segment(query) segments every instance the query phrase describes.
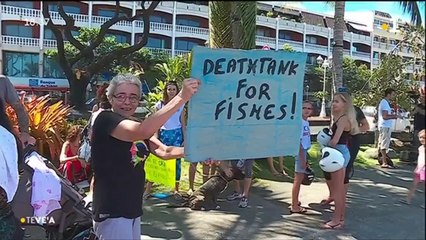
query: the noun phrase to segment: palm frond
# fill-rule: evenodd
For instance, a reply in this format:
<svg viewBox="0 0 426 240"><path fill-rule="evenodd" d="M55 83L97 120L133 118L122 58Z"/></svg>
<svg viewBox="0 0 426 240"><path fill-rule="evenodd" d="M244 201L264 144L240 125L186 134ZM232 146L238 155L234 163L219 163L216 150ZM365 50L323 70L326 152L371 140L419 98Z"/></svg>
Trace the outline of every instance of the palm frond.
<svg viewBox="0 0 426 240"><path fill-rule="evenodd" d="M400 6L403 8L403 12L409 14L411 18L411 23L416 25L417 26L421 26L422 24L422 20L419 5L417 1L399 1ZM424 6L424 1L423 4Z"/></svg>

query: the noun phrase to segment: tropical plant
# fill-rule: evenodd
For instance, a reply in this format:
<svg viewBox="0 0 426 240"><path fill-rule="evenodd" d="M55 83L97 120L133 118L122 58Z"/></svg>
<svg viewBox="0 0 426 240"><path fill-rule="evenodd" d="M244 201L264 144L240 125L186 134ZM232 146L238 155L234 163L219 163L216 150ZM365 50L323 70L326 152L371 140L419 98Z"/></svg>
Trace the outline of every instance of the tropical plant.
<svg viewBox="0 0 426 240"><path fill-rule="evenodd" d="M134 15L126 14L120 14L120 1L115 1L115 12L113 16L102 24L95 34L82 35L82 33L77 37L73 36L71 30L74 28L76 19L64 11L63 1L58 1L58 13L64 21L61 23L54 23L49 10L49 4L44 4L42 11L43 17L48 20L46 25L53 33L57 42L57 47L56 54L57 60L69 82L70 88L70 99L73 105L78 109L84 109L84 103L85 89L94 76L104 71L104 69L112 63L128 56L145 46L148 41L148 36L150 29L150 17L160 2L158 1L140 1L138 6L142 7ZM112 26L120 22L125 21L132 22L136 20L141 20L144 22L140 41L136 41L135 45L123 44L105 44L105 42L116 41L111 37L106 37ZM66 44L65 40L70 42ZM106 49L102 46L108 46Z"/></svg>
<svg viewBox="0 0 426 240"><path fill-rule="evenodd" d="M162 100L163 96L163 92L165 88L166 82L167 81L159 80L157 78L157 84L155 88L145 96L145 100L147 101L147 107L150 111L151 113L155 111L154 107L156 103Z"/></svg>
<svg viewBox="0 0 426 240"><path fill-rule="evenodd" d="M379 67L373 70L373 72L371 76L362 88L354 92L354 103L360 106L369 105L376 106L383 97L384 90L392 87L396 92L397 96L396 103L406 109L411 109L411 103L410 92L415 86L415 81L409 80L404 72L405 66L401 56L393 55L387 55L382 60Z"/></svg>
<svg viewBox="0 0 426 240"><path fill-rule="evenodd" d="M210 17L209 26L210 34L209 43L211 48L224 48L247 49L255 49L256 19L257 6L255 1L210 1L209 4Z"/></svg>
<svg viewBox="0 0 426 240"><path fill-rule="evenodd" d="M36 146L39 153L52 161L55 165L59 166L59 156L64 139L66 134L67 126L66 118L69 114L71 109L69 106L65 106L62 101L60 101L52 105L49 104L50 99L48 95L39 97L27 102L25 102L23 97L21 101L24 106L29 117L29 121L30 135L36 139ZM17 117L13 109L9 106L7 109L7 113L14 126L18 125Z"/></svg>
<svg viewBox="0 0 426 240"><path fill-rule="evenodd" d="M422 21L420 7L421 4L424 9L425 3L426 2L414 1L399 1L400 6L403 8L403 12L409 14L411 18L411 23L412 23L419 27L420 26L422 25Z"/></svg>
<svg viewBox="0 0 426 240"><path fill-rule="evenodd" d="M167 60L167 62L163 63L159 63L155 65L155 69L159 70L162 74L163 80L167 82L170 81L175 81L179 83L177 84L181 84L184 79L189 77L190 73L190 67L189 63L190 55L186 56L176 56Z"/></svg>
<svg viewBox="0 0 426 240"><path fill-rule="evenodd" d="M342 68L343 62L344 35L345 23L344 19L345 7L345 1L335 1L334 4L335 9L334 16L334 35L333 40L334 38L334 44L332 53L333 59L333 72L335 73L333 85L333 92L337 88L343 86L343 66Z"/></svg>
<svg viewBox="0 0 426 240"><path fill-rule="evenodd" d="M283 46L283 51L288 52L296 52L293 47L289 44L285 43Z"/></svg>

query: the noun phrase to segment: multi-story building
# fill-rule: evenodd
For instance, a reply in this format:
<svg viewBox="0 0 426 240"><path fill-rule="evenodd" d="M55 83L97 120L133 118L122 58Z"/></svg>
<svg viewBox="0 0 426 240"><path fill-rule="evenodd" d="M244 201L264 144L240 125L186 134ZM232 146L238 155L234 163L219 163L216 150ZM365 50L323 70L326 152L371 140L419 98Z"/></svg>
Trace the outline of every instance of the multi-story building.
<svg viewBox="0 0 426 240"><path fill-rule="evenodd" d="M1 38L0 47L0 73L8 75L16 86L31 87L37 82L33 78L39 78L38 85L67 88L68 84L58 66L44 54L47 49L55 48L57 44L54 35L43 23L42 6L48 4L52 19L56 24L65 23L58 13L58 7L55 2L31 1L1 1L0 34ZM296 50L308 53L307 64L315 65L317 56L325 58L331 55L332 50L334 21L332 17L301 10L278 7L272 5L258 2L258 9L256 45L258 49L267 44L271 49L281 49L285 43L289 44ZM205 45L209 35L208 22L208 2L194 1L187 1L171 2L165 1L160 3L151 17L149 40L146 47L155 52L164 51L172 55L186 54L196 45ZM365 24L353 21L346 20L344 36L344 54L353 58L356 62L368 65L371 69L378 64L380 54L389 48L377 35L376 30L370 32ZM78 34L78 27L99 27L115 14L115 1L75 1L73 2L63 2L65 11L75 19L73 34ZM107 35L114 35L119 42L135 43L141 35L143 21L135 21L131 22L123 21L111 27ZM121 14L131 15L138 12L137 1L121 1ZM42 83L41 78L48 78Z"/></svg>

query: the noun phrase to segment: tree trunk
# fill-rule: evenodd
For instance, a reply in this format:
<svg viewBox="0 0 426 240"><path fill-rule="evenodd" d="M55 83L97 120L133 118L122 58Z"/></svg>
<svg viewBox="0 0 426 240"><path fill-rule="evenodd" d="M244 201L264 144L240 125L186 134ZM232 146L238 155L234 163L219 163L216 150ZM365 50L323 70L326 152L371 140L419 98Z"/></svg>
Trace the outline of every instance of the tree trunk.
<svg viewBox="0 0 426 240"><path fill-rule="evenodd" d="M241 15L241 10L238 5L239 5L237 1L233 1L231 4L231 16L232 36L232 48L237 49L241 49L242 32Z"/></svg>
<svg viewBox="0 0 426 240"><path fill-rule="evenodd" d="M85 110L86 90L89 81L86 76L81 76L80 80L79 78L78 80L75 76L74 79L69 79L70 89L70 97L71 105L73 105L76 110Z"/></svg>
<svg viewBox="0 0 426 240"><path fill-rule="evenodd" d="M345 2L343 1L335 1L335 13L334 17L335 21L334 28L334 40L335 44L333 48L333 64L335 75L335 83L333 87L338 88L343 86L343 51L344 47L343 46L344 38L345 20L344 22ZM336 91L336 89L333 90Z"/></svg>

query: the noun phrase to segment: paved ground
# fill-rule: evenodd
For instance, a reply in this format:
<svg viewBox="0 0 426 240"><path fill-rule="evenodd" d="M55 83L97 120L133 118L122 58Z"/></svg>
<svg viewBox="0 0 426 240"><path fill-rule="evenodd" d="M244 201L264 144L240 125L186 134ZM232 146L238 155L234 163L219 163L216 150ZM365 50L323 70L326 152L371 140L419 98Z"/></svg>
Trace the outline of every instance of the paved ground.
<svg viewBox="0 0 426 240"><path fill-rule="evenodd" d="M290 214L288 210L291 194L291 183L288 179L281 182L266 180L257 181L250 196L248 208L242 209L237 207L238 202L228 202L224 200L220 201L221 210L205 212L191 210L184 208L165 208L169 203L163 200L149 199L144 205L144 215L142 219L142 239L322 239L326 240L341 239L425 239L425 210L418 205L424 204L424 186L417 194L412 205L402 205L397 201L406 194L407 189L411 183L413 166L405 166L399 169L391 170L374 169L368 170L356 170L350 189L346 223L344 228L340 230L325 230L321 229L322 222L329 219L332 213L332 209L322 209L318 203L328 193L325 183L320 179L310 186L302 188L301 197L302 205L309 208L308 215ZM40 235L33 231L29 231L32 239L41 239ZM223 195L224 196L232 189L228 189Z"/></svg>
<svg viewBox="0 0 426 240"><path fill-rule="evenodd" d="M146 202L142 225L143 239L155 238L168 239L328 239L425 239L425 209L418 207L425 202L423 186L411 206L402 205L397 201L406 194L407 188L411 182L411 166L403 169L391 170L374 169L370 170L358 170L351 184L347 213L346 226L341 230L322 230L320 227L325 220L329 219L332 213L331 209L323 209L317 204L328 193L325 183L320 181L302 189L301 198L303 206L309 207L309 215L289 214L288 208L291 196L291 183L263 180L256 183L250 198L249 208L241 209L237 207L238 202L221 202L222 210L206 212L192 211L188 209L176 209L164 208L168 204L162 200L153 199Z"/></svg>

